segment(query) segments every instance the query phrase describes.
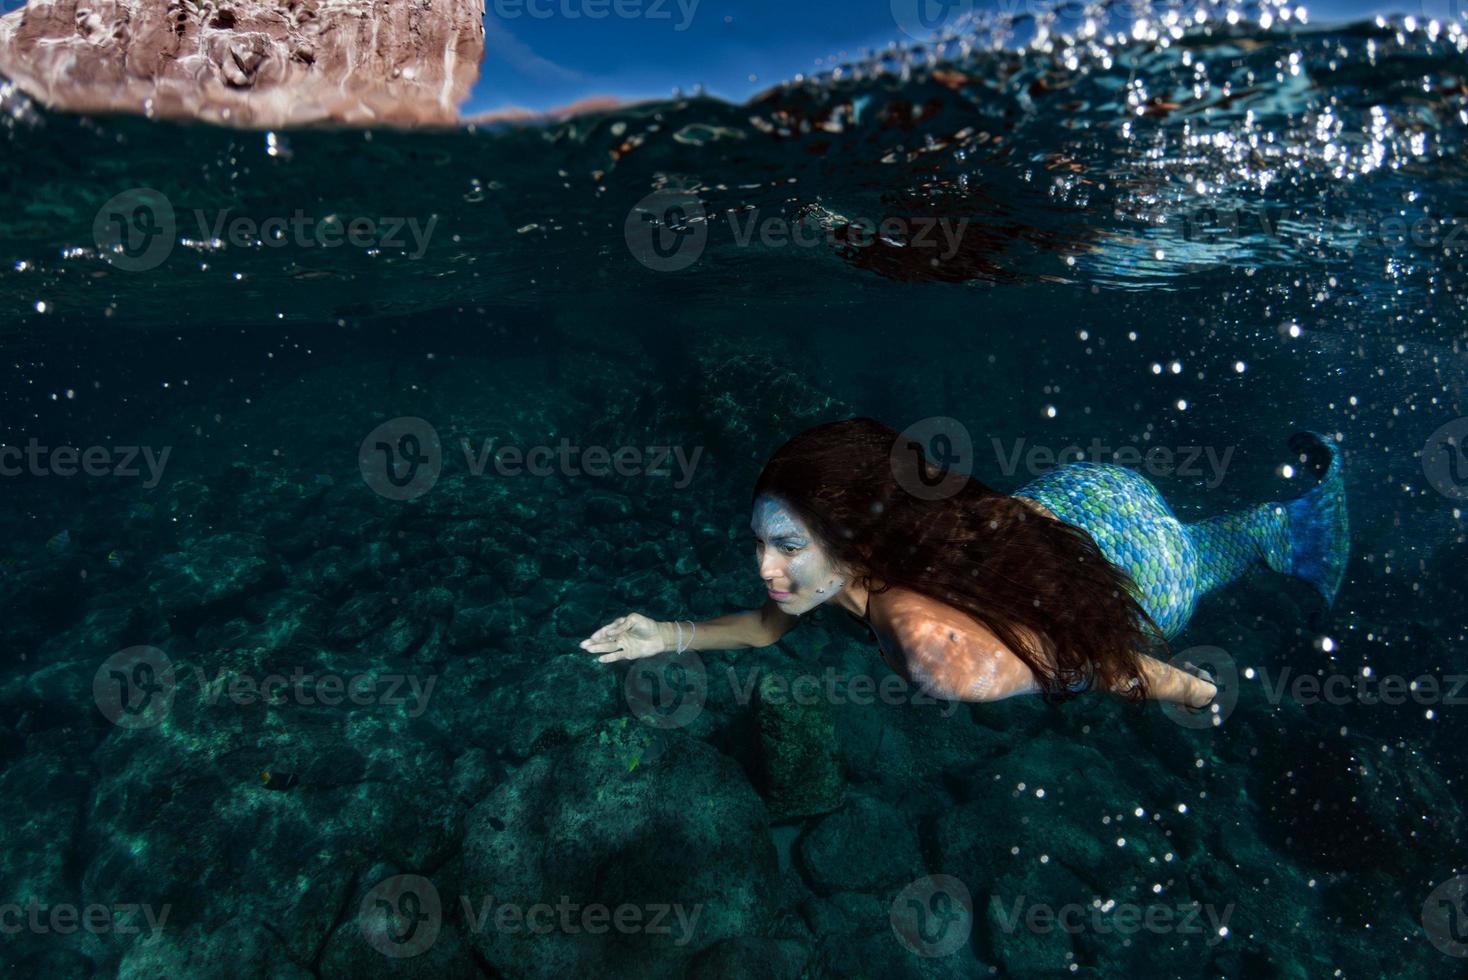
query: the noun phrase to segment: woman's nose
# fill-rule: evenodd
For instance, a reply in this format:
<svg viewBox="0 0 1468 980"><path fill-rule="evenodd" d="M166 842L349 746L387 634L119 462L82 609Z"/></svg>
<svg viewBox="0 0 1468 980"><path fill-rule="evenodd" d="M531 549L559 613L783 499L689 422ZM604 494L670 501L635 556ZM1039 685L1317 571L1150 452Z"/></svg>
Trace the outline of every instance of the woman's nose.
<svg viewBox="0 0 1468 980"><path fill-rule="evenodd" d="M782 570L781 565L777 557L768 554L759 562L759 572L761 577L767 581L772 581L778 578Z"/></svg>

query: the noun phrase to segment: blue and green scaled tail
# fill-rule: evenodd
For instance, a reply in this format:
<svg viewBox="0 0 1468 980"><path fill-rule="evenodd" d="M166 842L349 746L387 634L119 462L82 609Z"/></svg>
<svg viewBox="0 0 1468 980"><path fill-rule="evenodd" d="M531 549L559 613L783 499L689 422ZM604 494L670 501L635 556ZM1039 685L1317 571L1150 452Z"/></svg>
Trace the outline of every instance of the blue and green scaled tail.
<svg viewBox="0 0 1468 980"><path fill-rule="evenodd" d="M1234 580L1258 562L1311 583L1332 605L1343 578L1349 550L1349 530L1340 450L1330 438L1313 432L1299 432L1290 438L1291 450L1306 455L1327 453L1329 461L1320 483L1296 500L1269 503L1187 525L1181 524L1154 485L1133 470L1117 465L1086 462L1068 463L1026 484L1014 494L1037 501L1062 520L1088 531L1107 558L1132 575L1139 601L1170 640L1188 623L1201 596Z"/></svg>

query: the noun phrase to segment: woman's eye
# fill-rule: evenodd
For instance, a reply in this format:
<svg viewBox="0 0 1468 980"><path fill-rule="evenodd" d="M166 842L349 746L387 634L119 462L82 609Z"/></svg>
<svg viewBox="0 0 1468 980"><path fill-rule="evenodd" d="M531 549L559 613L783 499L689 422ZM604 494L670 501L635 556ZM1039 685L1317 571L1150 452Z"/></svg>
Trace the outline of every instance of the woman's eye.
<svg viewBox="0 0 1468 980"><path fill-rule="evenodd" d="M799 546L791 544L782 545L782 552L788 555L793 555L800 550Z"/></svg>

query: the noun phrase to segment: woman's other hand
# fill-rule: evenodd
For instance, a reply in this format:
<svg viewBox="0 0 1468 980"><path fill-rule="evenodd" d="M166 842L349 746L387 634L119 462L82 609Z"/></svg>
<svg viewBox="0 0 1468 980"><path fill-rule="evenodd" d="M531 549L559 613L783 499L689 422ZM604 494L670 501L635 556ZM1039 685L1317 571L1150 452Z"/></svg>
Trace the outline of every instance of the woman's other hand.
<svg viewBox="0 0 1468 980"><path fill-rule="evenodd" d="M639 613L629 613L603 626L578 645L589 653L600 654L597 659L603 663L639 659L654 656L672 648L667 633L672 631L671 625L657 622Z"/></svg>

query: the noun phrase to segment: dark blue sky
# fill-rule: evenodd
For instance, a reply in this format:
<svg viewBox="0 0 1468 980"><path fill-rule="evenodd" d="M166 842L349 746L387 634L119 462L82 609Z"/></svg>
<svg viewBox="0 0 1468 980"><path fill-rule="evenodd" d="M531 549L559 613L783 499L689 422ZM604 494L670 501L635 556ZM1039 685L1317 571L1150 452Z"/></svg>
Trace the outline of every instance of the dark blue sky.
<svg viewBox="0 0 1468 980"><path fill-rule="evenodd" d="M798 73L820 70L832 59L924 33L919 4L926 4L929 24L981 4L1021 9L1027 3L1057 3L1061 0L653 0L486 0L486 54L481 80L467 109L472 112L514 106L541 110L589 96L614 95L631 99L668 97L677 86L687 91L700 84L713 94L737 100ZM1361 19L1382 11L1445 17L1455 8L1468 12L1468 0L1335 0L1306 4L1313 23Z"/></svg>

